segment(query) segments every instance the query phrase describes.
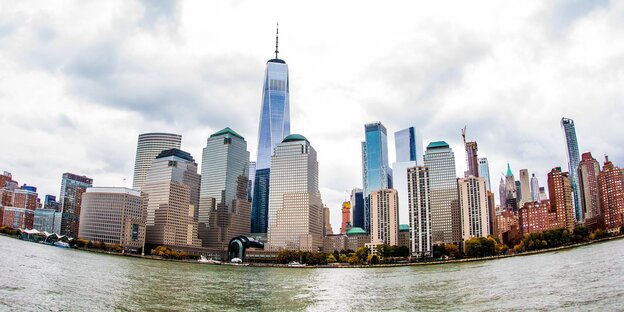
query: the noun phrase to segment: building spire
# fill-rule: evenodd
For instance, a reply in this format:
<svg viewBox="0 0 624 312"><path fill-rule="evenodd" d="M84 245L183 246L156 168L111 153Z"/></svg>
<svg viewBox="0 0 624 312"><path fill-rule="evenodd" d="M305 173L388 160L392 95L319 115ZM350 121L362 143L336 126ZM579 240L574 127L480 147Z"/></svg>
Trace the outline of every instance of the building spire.
<svg viewBox="0 0 624 312"><path fill-rule="evenodd" d="M278 41L279 27L279 23L277 23L276 34L276 41L275 54L275 58L278 59L278 52L279 54L278 45Z"/></svg>

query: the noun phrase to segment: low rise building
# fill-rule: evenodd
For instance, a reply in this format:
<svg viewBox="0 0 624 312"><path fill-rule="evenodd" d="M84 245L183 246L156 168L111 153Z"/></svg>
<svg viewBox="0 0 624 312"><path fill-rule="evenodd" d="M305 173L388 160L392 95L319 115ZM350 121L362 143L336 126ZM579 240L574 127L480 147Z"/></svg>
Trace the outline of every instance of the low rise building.
<svg viewBox="0 0 624 312"><path fill-rule="evenodd" d="M367 244L371 242L371 239L369 234L365 232L362 228L358 227L354 227L346 232L347 237L346 250L356 250L359 248L363 247Z"/></svg>

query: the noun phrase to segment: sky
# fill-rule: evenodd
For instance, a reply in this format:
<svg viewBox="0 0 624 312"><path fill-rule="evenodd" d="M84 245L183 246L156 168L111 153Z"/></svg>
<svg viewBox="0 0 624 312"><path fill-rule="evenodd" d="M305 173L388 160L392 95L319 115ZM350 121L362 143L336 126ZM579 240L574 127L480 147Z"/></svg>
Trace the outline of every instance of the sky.
<svg viewBox="0 0 624 312"><path fill-rule="evenodd" d="M364 123L380 120L388 129L390 160L394 161L394 132L412 126L422 133L425 146L431 141L446 140L455 152L458 176L462 176L466 166L460 130L467 125L467 139L478 141L478 155L489 159L492 186L498 198L498 181L509 163L514 174L526 167L546 186L546 173L558 165L568 171L561 117L574 119L581 152L590 151L601 164L606 153L616 165L624 165L622 122L624 115L624 2L592 1L398 1L387 3L361 1L117 1L1 1L0 11L0 170L10 171L17 182L38 186L40 195L58 195L63 171L93 177L95 186L131 186L138 134L148 132L169 132L182 134L182 149L191 153L199 164L208 135L228 126L245 137L253 160L256 154L263 73L267 59L273 58L276 22L280 24L280 57L290 65L291 132L305 135L318 153L321 195L330 210L334 232L340 228L340 205L352 188L362 186L360 142L364 139ZM400 222L407 224L407 207L400 207Z"/></svg>

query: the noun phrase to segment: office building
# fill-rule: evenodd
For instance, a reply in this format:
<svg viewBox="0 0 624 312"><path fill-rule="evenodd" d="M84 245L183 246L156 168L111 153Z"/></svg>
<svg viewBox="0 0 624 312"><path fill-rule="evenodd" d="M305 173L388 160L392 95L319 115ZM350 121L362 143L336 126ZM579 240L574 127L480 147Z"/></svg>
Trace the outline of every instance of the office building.
<svg viewBox="0 0 624 312"><path fill-rule="evenodd" d="M564 227L569 230L573 230L575 225L574 212L572 194L571 178L567 172L562 172L560 167L554 167L548 174L547 179L549 191L551 210L555 210L558 224L558 227L562 228Z"/></svg>
<svg viewBox="0 0 624 312"><path fill-rule="evenodd" d="M519 229L522 235L533 233L540 233L540 232L552 229L561 228L560 223L557 217L557 212L551 206L550 201L546 200L539 202L529 202L524 204L518 211L518 219Z"/></svg>
<svg viewBox="0 0 624 312"><path fill-rule="evenodd" d="M34 210L23 208L12 207L8 206L1 207L3 211L2 218L2 226L4 226L15 229L32 229L34 221Z"/></svg>
<svg viewBox="0 0 624 312"><path fill-rule="evenodd" d="M624 225L624 190L622 170L611 163L606 155L602 172L599 173L598 179L598 183L602 212L604 215L604 223L607 229L618 229Z"/></svg>
<svg viewBox="0 0 624 312"><path fill-rule="evenodd" d="M478 169L479 175L480 177L484 177L486 181L486 185L487 191L492 191L491 186L490 178L489 165L488 159L485 157L480 157L482 158L478 158Z"/></svg>
<svg viewBox="0 0 624 312"><path fill-rule="evenodd" d="M62 213L58 212L54 209L42 208L44 209L35 209L34 214L33 228L41 232L55 233L57 228L60 228L60 224L55 226L55 223L60 222Z"/></svg>
<svg viewBox="0 0 624 312"><path fill-rule="evenodd" d="M582 222L582 215L579 198L578 180L577 171L580 159L578 144L575 128L574 121L571 119L565 117L561 119L561 126L564 134L566 145L566 150L568 158L568 163L569 175L571 182L571 186L573 194L573 202L575 214L575 221Z"/></svg>
<svg viewBox="0 0 624 312"><path fill-rule="evenodd" d="M81 176L70 173L64 173L62 176L60 197L60 208L62 212L62 218L60 230L60 234L72 237L78 237L82 198L82 194L86 191L86 189L92 186L93 180L85 176Z"/></svg>
<svg viewBox="0 0 624 312"><path fill-rule="evenodd" d="M363 190L358 188L354 188L351 192L350 200L352 204L352 223L351 221L353 227L364 228L365 221L364 206Z"/></svg>
<svg viewBox="0 0 624 312"><path fill-rule="evenodd" d="M383 189L381 190L372 191L370 195L371 213L371 243L377 245L381 244L394 245L398 245L398 232L399 228L398 209L398 194L396 190L392 189Z"/></svg>
<svg viewBox="0 0 624 312"><path fill-rule="evenodd" d="M249 168L249 154L246 139L228 127L211 135L207 140L207 146L203 149L200 193L198 214L199 237L202 241L203 247L219 249L226 249L230 240L237 236L250 234L251 206L247 192L249 188L248 172Z"/></svg>
<svg viewBox="0 0 624 312"><path fill-rule="evenodd" d="M142 192L147 196L146 213L146 244L157 245L162 245L174 248L183 247L201 247L201 242L198 238L197 210L199 199L200 176L197 172L197 165L190 153L177 149L170 149L162 152L155 158L147 176L145 183L141 188Z"/></svg>
<svg viewBox="0 0 624 312"><path fill-rule="evenodd" d="M530 185L530 181L529 174L527 169L520 169L519 173L520 191L518 195L520 198L519 203L519 207L522 207L524 203L531 202L532 200L532 195Z"/></svg>
<svg viewBox="0 0 624 312"><path fill-rule="evenodd" d="M429 183L429 173L427 167L423 166L417 166L408 169L408 189L409 229L410 229L409 240L410 256L420 259L428 258L432 257L432 226L430 188Z"/></svg>
<svg viewBox="0 0 624 312"><path fill-rule="evenodd" d="M340 234L346 234L347 231L352 228L351 223L351 203L348 201L344 201L342 205L342 219L340 231Z"/></svg>
<svg viewBox="0 0 624 312"><path fill-rule="evenodd" d="M252 208L252 220L251 225L253 233L267 233L268 221L269 192L271 163L274 150L290 132L289 77L287 63L278 57L278 42L276 33L276 44L275 57L267 62L264 77L260 117L258 146Z"/></svg>
<svg viewBox="0 0 624 312"><path fill-rule="evenodd" d="M323 228L323 236L328 235L333 235L333 230L331 225L330 216L330 211L329 207L324 206L323 209L323 221L324 219Z"/></svg>
<svg viewBox="0 0 624 312"><path fill-rule="evenodd" d="M501 185L499 189L500 195L500 205L502 210L517 212L518 206L517 186L512 171L508 162L508 167L504 179L501 179Z"/></svg>
<svg viewBox="0 0 624 312"><path fill-rule="evenodd" d="M495 201L495 196L493 192L487 191L486 193L486 197L488 209L489 217L489 233L492 235L496 235L497 231L498 232L496 223L497 219L496 220L497 209Z"/></svg>
<svg viewBox="0 0 624 312"><path fill-rule="evenodd" d="M388 165L388 157L387 134L386 127L379 122L365 124L365 140L362 144L363 191L364 205L364 230L370 232L371 213L370 208L370 194L372 191L390 188L392 188L392 172Z"/></svg>
<svg viewBox="0 0 624 312"><path fill-rule="evenodd" d="M307 139L301 135L293 134L286 137L276 148L271 160L268 239L267 249L272 250L286 249L308 251L316 251L323 246L323 206L318 185L318 165L316 152Z"/></svg>
<svg viewBox="0 0 624 312"><path fill-rule="evenodd" d="M393 181L392 182L393 188L397 190L399 201L399 219L406 220L409 218L408 203L407 175L408 168L423 164L422 151L422 141L420 134L416 133L414 127L410 127L394 133L395 139L396 161L392 166Z"/></svg>
<svg viewBox="0 0 624 312"><path fill-rule="evenodd" d="M119 244L126 251L137 252L143 248L145 241L145 203L140 191L121 187L93 187L87 189L82 198L82 209L80 227L79 233L81 238L93 241L98 241L110 244Z"/></svg>
<svg viewBox="0 0 624 312"><path fill-rule="evenodd" d="M425 152L424 159L424 165L428 168L429 178L431 215L432 231L433 244L446 243L457 243L461 242L461 221L459 201L457 187L457 180L454 153L447 143L443 141L429 143Z"/></svg>
<svg viewBox="0 0 624 312"><path fill-rule="evenodd" d="M578 168L578 176L581 211L582 220L594 218L601 215L600 201L600 197L598 185L598 176L600 172L600 166L597 160L592 157L591 153L583 153Z"/></svg>
<svg viewBox="0 0 624 312"><path fill-rule="evenodd" d="M490 221L489 222L490 215L486 195L485 179L481 177L476 177L472 175L464 178L458 179L458 186L462 220L462 239L465 241L474 237L486 237L489 235Z"/></svg>
<svg viewBox="0 0 624 312"><path fill-rule="evenodd" d="M363 247L371 242L370 235L360 227L354 227L346 232L347 237L346 250L355 251L359 248Z"/></svg>
<svg viewBox="0 0 624 312"><path fill-rule="evenodd" d="M248 186L248 198L251 203L253 199L254 183L255 181L256 163L250 160L249 164L248 173L249 177Z"/></svg>
<svg viewBox="0 0 624 312"><path fill-rule="evenodd" d="M146 133L138 135L138 139L133 179L133 189L140 191L146 180L147 174L154 160L162 151L181 147L181 135L168 133Z"/></svg>
<svg viewBox="0 0 624 312"><path fill-rule="evenodd" d="M534 175L536 174L532 174L532 176L530 180L531 190L531 195L532 201L540 201L539 190L539 183L538 178Z"/></svg>

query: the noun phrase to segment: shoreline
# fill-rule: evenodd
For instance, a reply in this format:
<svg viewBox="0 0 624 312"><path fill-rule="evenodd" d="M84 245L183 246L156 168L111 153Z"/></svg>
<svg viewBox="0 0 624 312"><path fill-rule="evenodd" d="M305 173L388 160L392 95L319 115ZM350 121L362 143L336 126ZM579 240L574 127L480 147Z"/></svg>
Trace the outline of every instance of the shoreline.
<svg viewBox="0 0 624 312"><path fill-rule="evenodd" d="M317 265L310 265L294 267L287 264L251 263L236 264L225 262L218 264L202 263L195 260L190 260L168 259L157 256L132 254L128 253L124 254L102 250L75 247L71 248L75 250L116 256L122 256L142 259L196 264L201 265L210 265L214 266L219 265L270 268L307 269L360 268L398 267L415 266L423 266L438 265L487 261L513 257L522 256L528 256L565 250L614 240L623 239L624 235L619 235L612 237L607 237L591 241L545 249L512 254L475 258L455 259L439 261L395 263L368 265L354 265L338 263L339 264ZM0 236L21 240L21 239L0 232Z"/></svg>

